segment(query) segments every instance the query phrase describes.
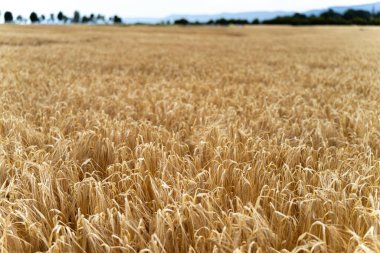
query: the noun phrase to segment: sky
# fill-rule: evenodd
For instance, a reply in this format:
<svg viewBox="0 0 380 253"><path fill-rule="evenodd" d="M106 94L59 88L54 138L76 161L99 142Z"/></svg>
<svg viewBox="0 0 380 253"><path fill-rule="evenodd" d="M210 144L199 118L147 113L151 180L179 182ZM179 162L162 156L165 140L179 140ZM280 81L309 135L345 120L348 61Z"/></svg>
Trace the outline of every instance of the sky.
<svg viewBox="0 0 380 253"><path fill-rule="evenodd" d="M259 0L163 0L63 0L59 1L55 0L0 0L0 10L3 14L6 11L11 11L16 15L20 15L29 16L31 11L35 11L39 14L45 14L56 13L61 10L70 17L74 10L79 10L81 14L100 13L104 14L108 16L117 14L122 17L163 17L173 14L215 14L223 12L271 11L277 11L281 10L288 11L302 11L323 8L333 6L343 6L369 3L371 0Z"/></svg>

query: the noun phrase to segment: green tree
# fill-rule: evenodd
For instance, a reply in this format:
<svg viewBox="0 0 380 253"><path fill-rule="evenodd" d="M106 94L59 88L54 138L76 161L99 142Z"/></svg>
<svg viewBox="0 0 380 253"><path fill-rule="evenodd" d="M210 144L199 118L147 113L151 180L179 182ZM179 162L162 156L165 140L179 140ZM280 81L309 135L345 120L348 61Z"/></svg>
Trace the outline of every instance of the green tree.
<svg viewBox="0 0 380 253"><path fill-rule="evenodd" d="M5 23L12 23L13 21L13 15L10 11L6 11L4 14L4 19Z"/></svg>
<svg viewBox="0 0 380 253"><path fill-rule="evenodd" d="M23 17L20 15L19 14L16 18L17 22L22 23L23 21Z"/></svg>
<svg viewBox="0 0 380 253"><path fill-rule="evenodd" d="M53 13L51 13L50 16L50 20L53 24L55 21L55 17Z"/></svg>
<svg viewBox="0 0 380 253"><path fill-rule="evenodd" d="M113 23L116 24L121 24L122 23L122 19L118 16L116 14L113 18Z"/></svg>
<svg viewBox="0 0 380 253"><path fill-rule="evenodd" d="M331 9L327 10L327 11L320 14L320 17L326 19L338 19L342 18L342 15L338 13Z"/></svg>
<svg viewBox="0 0 380 253"><path fill-rule="evenodd" d="M362 20L368 21L370 20L372 16L370 12L361 10L355 10L349 9L351 10L347 10L343 15L343 18L347 20L352 20L356 19L357 20L361 19Z"/></svg>
<svg viewBox="0 0 380 253"><path fill-rule="evenodd" d="M176 25L187 25L191 23L186 19L182 18L182 19L175 20L174 23Z"/></svg>
<svg viewBox="0 0 380 253"><path fill-rule="evenodd" d="M40 21L37 14L34 12L33 11L30 15L30 21L33 23L38 23Z"/></svg>
<svg viewBox="0 0 380 253"><path fill-rule="evenodd" d="M259 19L254 19L252 22L253 25L259 25L260 23Z"/></svg>
<svg viewBox="0 0 380 253"><path fill-rule="evenodd" d="M72 21L74 23L79 23L81 19L80 20L80 15L79 11L75 11L74 14Z"/></svg>
<svg viewBox="0 0 380 253"><path fill-rule="evenodd" d="M63 21L64 17L63 13L61 12L59 12L57 16L57 18L59 21Z"/></svg>

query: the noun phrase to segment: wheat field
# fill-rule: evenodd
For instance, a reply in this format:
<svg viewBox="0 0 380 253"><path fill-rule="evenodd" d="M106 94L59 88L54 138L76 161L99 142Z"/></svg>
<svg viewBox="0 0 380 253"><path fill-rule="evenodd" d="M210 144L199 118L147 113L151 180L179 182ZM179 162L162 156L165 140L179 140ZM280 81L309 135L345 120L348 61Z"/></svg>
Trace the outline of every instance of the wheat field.
<svg viewBox="0 0 380 253"><path fill-rule="evenodd" d="M255 252L380 252L380 29L368 27L139 27L66 26L0 26L0 252Z"/></svg>

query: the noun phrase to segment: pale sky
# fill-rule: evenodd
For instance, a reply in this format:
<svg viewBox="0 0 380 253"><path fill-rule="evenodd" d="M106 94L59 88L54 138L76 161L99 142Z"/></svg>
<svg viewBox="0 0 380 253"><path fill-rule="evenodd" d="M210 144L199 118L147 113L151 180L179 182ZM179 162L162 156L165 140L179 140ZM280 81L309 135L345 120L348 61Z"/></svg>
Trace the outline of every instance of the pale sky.
<svg viewBox="0 0 380 253"><path fill-rule="evenodd" d="M374 2L376 0L278 0L183 0L63 0L59 1L49 0L0 0L0 10L2 14L6 11L11 11L16 15L20 14L28 17L31 11L35 11L39 14L43 14L56 13L61 10L67 15L71 16L74 10L79 10L81 14L100 13L107 15L107 16L116 14L125 17L163 17L172 14L214 14L224 12L270 11L276 11L280 10L291 11L302 11L333 6L342 6Z"/></svg>

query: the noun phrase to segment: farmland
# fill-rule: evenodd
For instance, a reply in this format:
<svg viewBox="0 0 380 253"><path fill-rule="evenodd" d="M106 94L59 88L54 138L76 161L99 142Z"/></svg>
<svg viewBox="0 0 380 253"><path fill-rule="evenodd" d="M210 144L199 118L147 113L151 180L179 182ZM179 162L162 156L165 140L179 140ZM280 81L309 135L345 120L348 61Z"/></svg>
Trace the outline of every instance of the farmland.
<svg viewBox="0 0 380 253"><path fill-rule="evenodd" d="M0 247L3 252L253 252L380 252L380 30L372 27L202 27L22 26L2 25L0 30Z"/></svg>

